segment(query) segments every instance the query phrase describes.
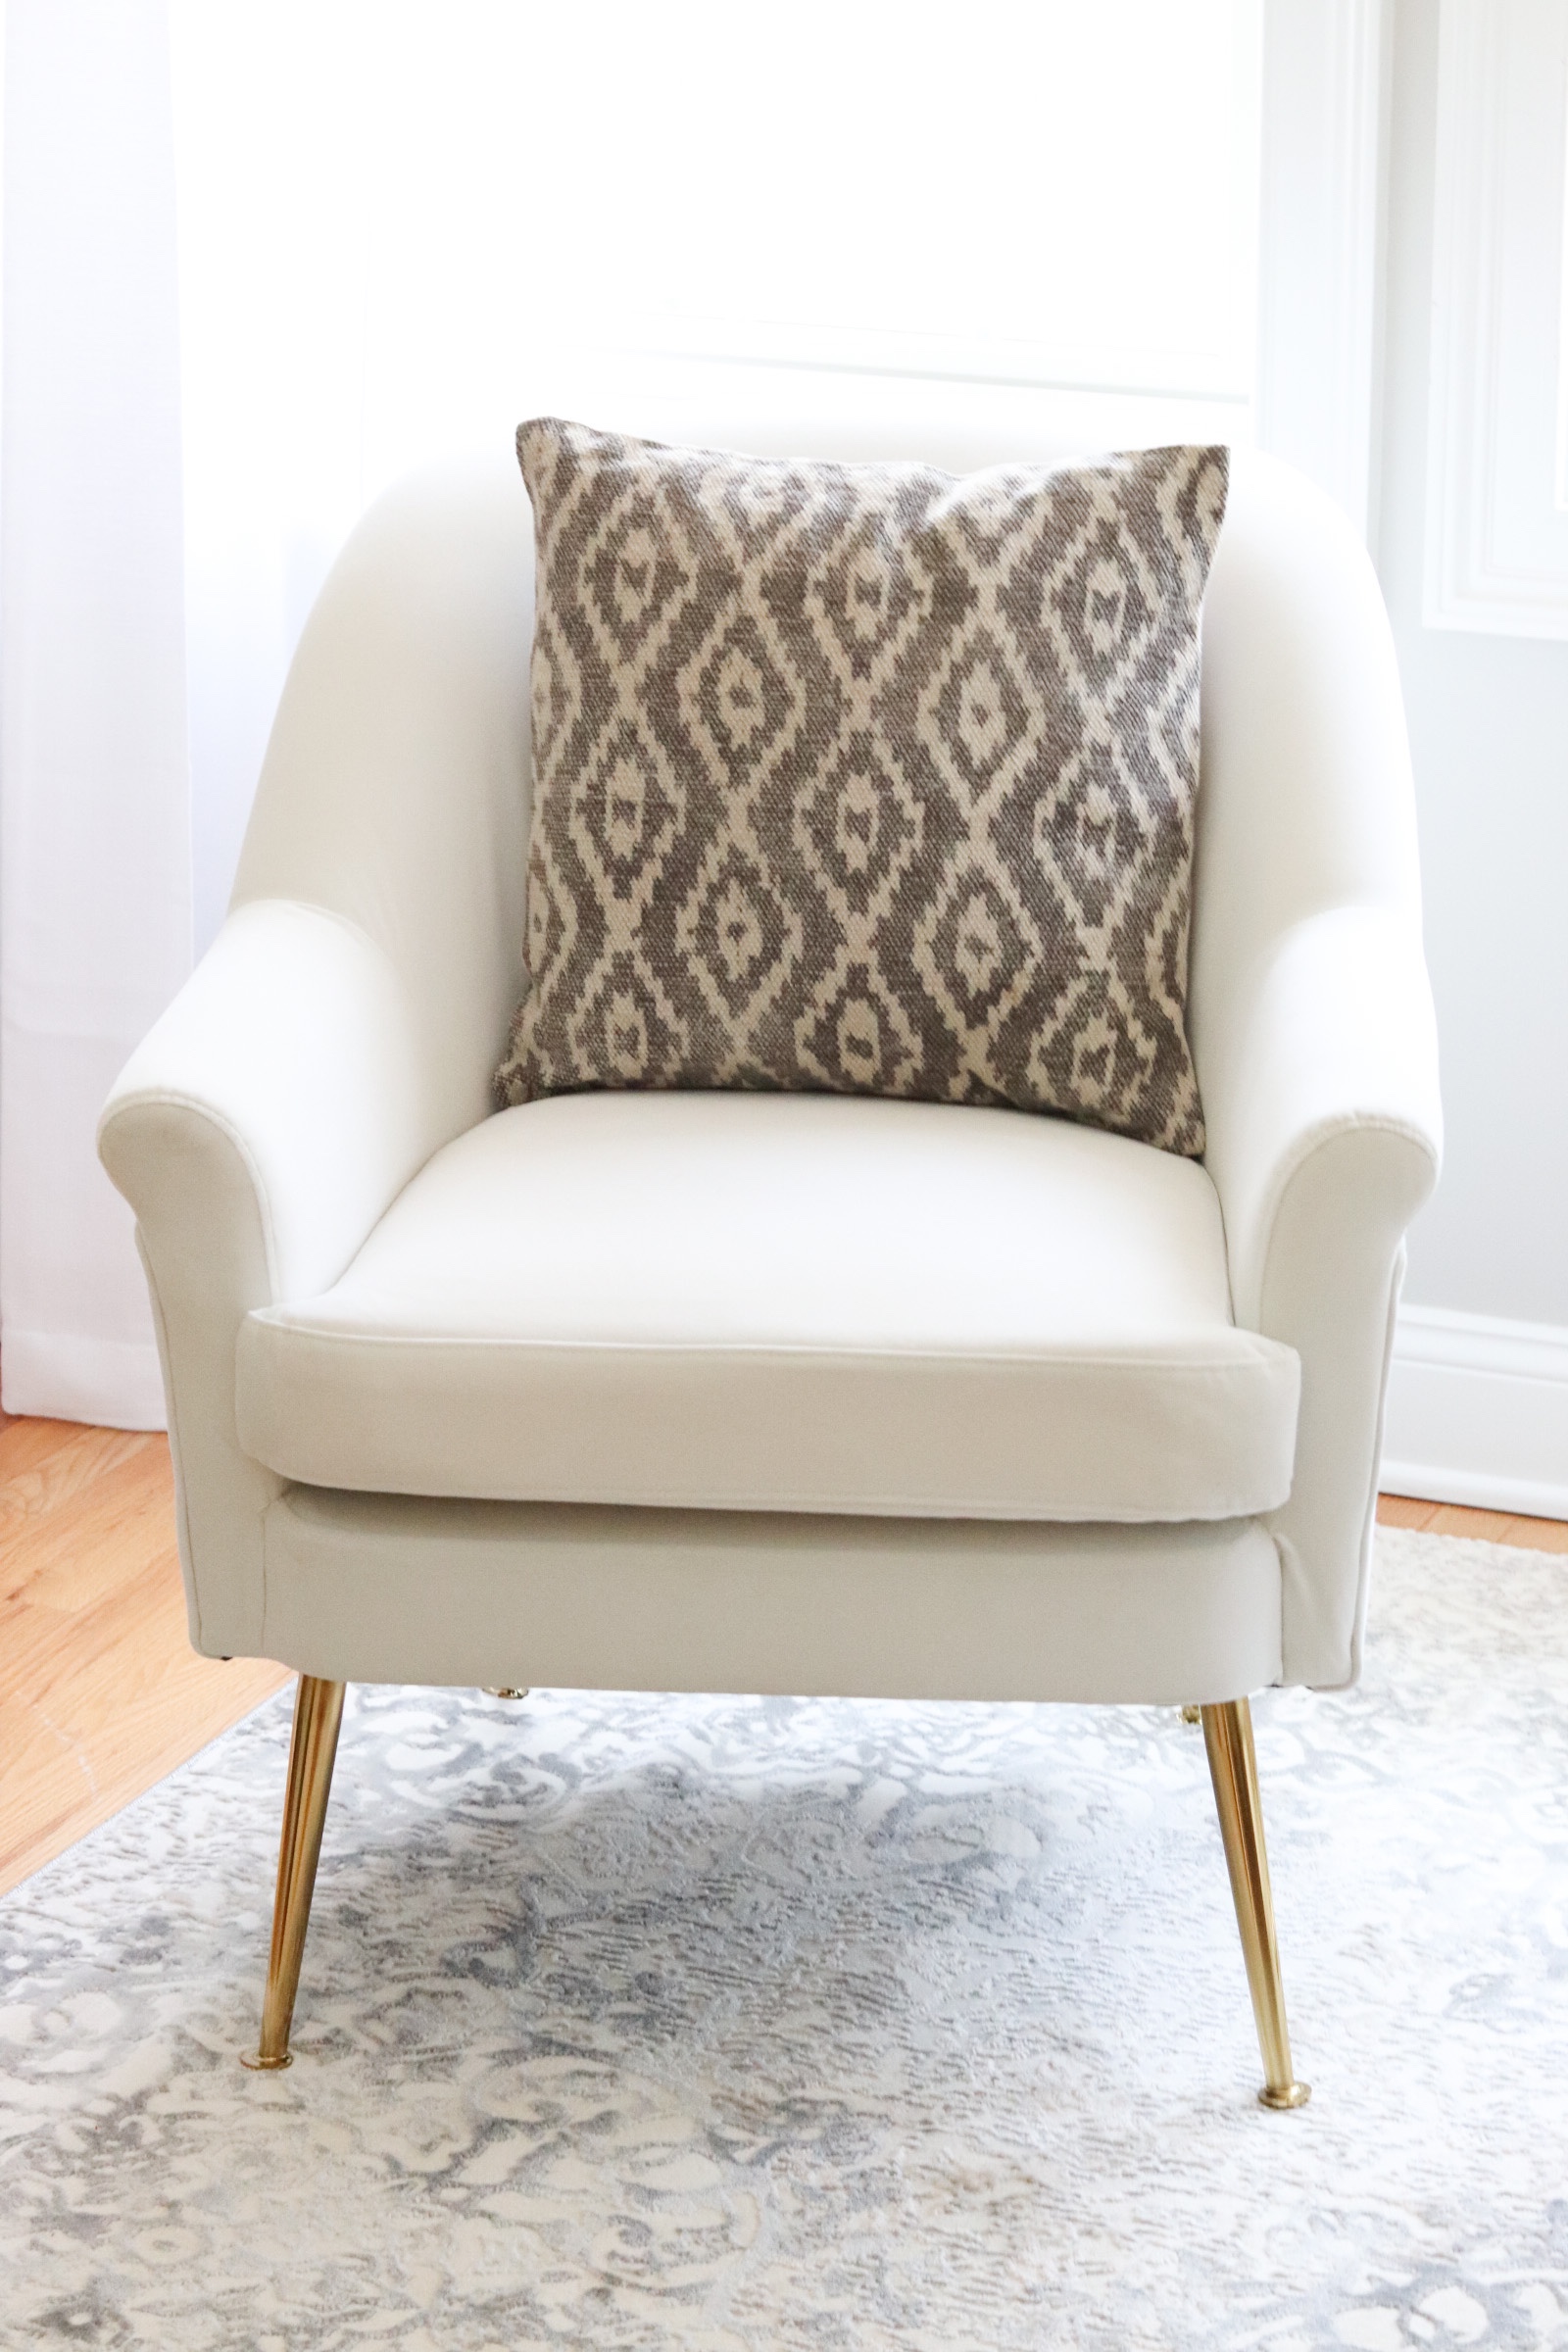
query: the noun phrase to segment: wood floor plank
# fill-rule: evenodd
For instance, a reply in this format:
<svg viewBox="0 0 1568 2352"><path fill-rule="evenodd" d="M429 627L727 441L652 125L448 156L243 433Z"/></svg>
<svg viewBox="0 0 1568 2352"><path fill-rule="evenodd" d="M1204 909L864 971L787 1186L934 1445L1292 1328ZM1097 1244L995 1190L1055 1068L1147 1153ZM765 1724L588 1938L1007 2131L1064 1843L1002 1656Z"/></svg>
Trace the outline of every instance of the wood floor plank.
<svg viewBox="0 0 1568 2352"><path fill-rule="evenodd" d="M1504 1541L1504 1531L1510 1523L1510 1514L1498 1511L1483 1510L1451 1504L1440 1504L1428 1524L1427 1532L1496 1544Z"/></svg>
<svg viewBox="0 0 1568 2352"><path fill-rule="evenodd" d="M5 1600L74 1616L119 1591L126 1579L153 1561L176 1564L172 1485L166 1450L154 1441L142 1440L143 1451L105 1461L89 1485L73 1486L52 1508L15 1521L6 1532Z"/></svg>
<svg viewBox="0 0 1568 2352"><path fill-rule="evenodd" d="M1384 1494L1378 1497L1377 1518L1378 1524L1417 1531L1425 1530L1438 1506L1432 1502L1412 1497Z"/></svg>
<svg viewBox="0 0 1568 2352"><path fill-rule="evenodd" d="M13 1420L0 1435L0 1606L17 1598L48 1564L52 1549L74 1542L75 1515L70 1506L88 1497L105 1474L138 1463L158 1442L147 1435ZM141 1474L157 1476L156 1454Z"/></svg>
<svg viewBox="0 0 1568 2352"><path fill-rule="evenodd" d="M1549 1552L1568 1552L1568 1523L1539 1517L1505 1513L1385 1494L1378 1498L1377 1517L1380 1524Z"/></svg>
<svg viewBox="0 0 1568 2352"><path fill-rule="evenodd" d="M0 1894L15 1886L140 1795L267 1698L286 1678L267 1662L237 1661L226 1667L192 1656L123 1711L119 1741L105 1748L78 1740L41 1708L26 1710L16 1700L0 1700L0 1741L6 1747L8 1791L0 1846ZM19 1773L20 1787L12 1793L12 1772ZM226 1678L219 1688L213 1684L215 1674Z"/></svg>
<svg viewBox="0 0 1568 2352"><path fill-rule="evenodd" d="M1504 1533L1496 1540L1510 1545L1568 1554L1568 1523L1519 1515L1507 1519Z"/></svg>
<svg viewBox="0 0 1568 2352"><path fill-rule="evenodd" d="M14 1418L0 1433L0 1756L5 1762L0 1819L0 1892L17 1883L168 1774L288 1680L284 1670L269 1661L204 1659L191 1650L174 1534L172 1483L166 1440L160 1437Z"/></svg>

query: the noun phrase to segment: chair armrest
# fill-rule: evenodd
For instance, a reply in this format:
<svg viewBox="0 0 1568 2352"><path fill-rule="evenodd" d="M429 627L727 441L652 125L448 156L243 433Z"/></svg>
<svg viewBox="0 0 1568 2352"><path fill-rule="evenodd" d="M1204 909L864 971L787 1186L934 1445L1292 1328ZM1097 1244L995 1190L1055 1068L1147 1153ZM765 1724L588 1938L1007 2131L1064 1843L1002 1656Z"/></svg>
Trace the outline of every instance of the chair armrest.
<svg viewBox="0 0 1568 2352"><path fill-rule="evenodd" d="M255 1652L262 1623L261 1518L281 1482L243 1454L234 1426L234 1351L239 1326L252 1307L321 1290L336 1279L398 1191L450 1131L450 1105L389 956L355 925L320 907L266 900L241 906L117 1082L101 1118L98 1147L106 1169L134 1211L158 1329L180 1503L180 1543L194 1644L209 1654Z"/></svg>
<svg viewBox="0 0 1568 2352"><path fill-rule="evenodd" d="M1290 1195L1321 1155L1353 1137L1372 1147L1351 1156L1383 1171L1380 1193L1357 1198L1355 1214L1396 1218L1400 1233L1437 1181L1442 1133L1435 1014L1418 932L1402 913L1379 906L1346 906L1313 915L1278 939L1264 970L1237 1004L1230 1036L1212 1042L1204 1102L1209 1143L1205 1158L1223 1204L1237 1321L1261 1331L1271 1286L1291 1250Z"/></svg>
<svg viewBox="0 0 1568 2352"><path fill-rule="evenodd" d="M1323 910L1288 928L1207 1035L1205 1060L1206 1163L1221 1197L1237 1322L1296 1348L1303 1374L1293 1496L1271 1519L1285 1573L1285 1679L1336 1687L1357 1675L1381 1442L1383 1396L1407 1226L1438 1179L1442 1127L1434 1010L1415 919L1401 907L1357 905Z"/></svg>
<svg viewBox="0 0 1568 2352"><path fill-rule="evenodd" d="M240 862L230 919L190 982L128 1064L104 1110L99 1146L108 1173L135 1209L164 1368L193 1642L210 1655L256 1651L262 1627L261 1517L280 1483L240 1449L234 1423L236 1335L251 1308L330 1286L402 1185L437 1147L487 1113L490 1078L520 990L532 545L526 497L511 463L417 476L380 499L351 534L305 627L279 705Z"/></svg>

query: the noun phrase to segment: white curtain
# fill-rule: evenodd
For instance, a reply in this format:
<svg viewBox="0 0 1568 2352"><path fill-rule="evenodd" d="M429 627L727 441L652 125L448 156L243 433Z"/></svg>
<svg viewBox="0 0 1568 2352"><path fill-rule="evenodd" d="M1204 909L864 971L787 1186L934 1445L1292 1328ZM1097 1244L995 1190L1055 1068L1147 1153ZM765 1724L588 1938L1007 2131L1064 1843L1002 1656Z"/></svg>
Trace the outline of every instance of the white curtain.
<svg viewBox="0 0 1568 2352"><path fill-rule="evenodd" d="M997 402L1056 400L1065 436L1091 444L1251 433L1261 0L975 0L957 21L942 0L797 0L777 11L713 0L7 0L5 137L5 389L0 499L0 1355L6 1408L149 1427L162 1418L151 1336L126 1216L95 1165L92 1129L109 1081L220 924L276 694L304 614L355 515L398 472L457 446L506 447L518 416L554 407L609 423L718 368L727 387L686 405L736 410L743 376L761 407L807 417L831 375L831 406L937 400L946 377L988 382Z"/></svg>
<svg viewBox="0 0 1568 2352"><path fill-rule="evenodd" d="M10 0L6 14L3 434L0 438L0 1354L7 1409L145 1427L162 1425L161 1389L129 1216L98 1167L92 1143L99 1108L118 1067L183 979L191 960L190 823L186 736L173 171L166 28L159 0Z"/></svg>

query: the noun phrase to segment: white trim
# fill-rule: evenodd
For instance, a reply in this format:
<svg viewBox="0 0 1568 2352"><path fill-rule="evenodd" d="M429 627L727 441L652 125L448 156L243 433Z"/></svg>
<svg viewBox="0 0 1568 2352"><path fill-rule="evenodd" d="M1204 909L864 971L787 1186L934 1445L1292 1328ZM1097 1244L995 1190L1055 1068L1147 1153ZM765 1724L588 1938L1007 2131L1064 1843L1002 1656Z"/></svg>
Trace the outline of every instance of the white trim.
<svg viewBox="0 0 1568 2352"><path fill-rule="evenodd" d="M1297 465L1339 502L1365 537L1370 526L1377 349L1377 285L1382 208L1387 46L1391 21L1381 0L1268 0L1264 23L1258 374L1259 445Z"/></svg>
<svg viewBox="0 0 1568 2352"><path fill-rule="evenodd" d="M1386 1492L1542 1516L1568 1518L1568 1328L1407 1305L1399 1310L1391 1374L1381 1483Z"/></svg>
<svg viewBox="0 0 1568 2352"><path fill-rule="evenodd" d="M1443 0L1440 36L1424 618L1429 626L1534 637L1568 638L1568 512L1559 495L1563 340L1563 217L1568 0Z"/></svg>
<svg viewBox="0 0 1568 2352"><path fill-rule="evenodd" d="M3 1409L17 1415L46 1417L133 1430L164 1430L167 1426L163 1382L156 1346L81 1335L23 1330L6 1323L3 1355L4 1383Z"/></svg>

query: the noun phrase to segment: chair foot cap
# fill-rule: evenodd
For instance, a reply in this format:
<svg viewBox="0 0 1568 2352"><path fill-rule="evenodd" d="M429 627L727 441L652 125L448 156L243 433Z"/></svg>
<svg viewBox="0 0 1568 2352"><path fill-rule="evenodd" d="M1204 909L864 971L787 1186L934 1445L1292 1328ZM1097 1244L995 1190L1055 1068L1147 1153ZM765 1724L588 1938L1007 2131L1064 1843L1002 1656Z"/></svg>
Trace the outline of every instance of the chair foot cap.
<svg viewBox="0 0 1568 2352"><path fill-rule="evenodd" d="M258 2053L254 2055L241 2055L240 2064L249 2071L282 2071L293 2064L292 2052L285 2052L277 2056L269 2056Z"/></svg>
<svg viewBox="0 0 1568 2352"><path fill-rule="evenodd" d="M1293 2082L1283 2087L1266 2086L1257 2092L1259 2103L1272 2110L1281 2111L1293 2110L1304 2106L1310 2099L1311 2089L1309 2084L1299 2082Z"/></svg>

